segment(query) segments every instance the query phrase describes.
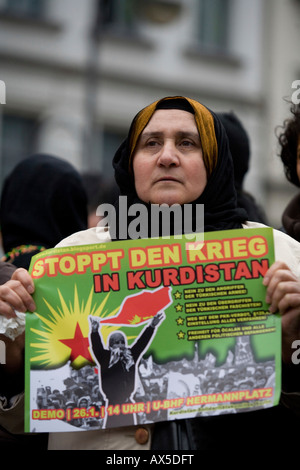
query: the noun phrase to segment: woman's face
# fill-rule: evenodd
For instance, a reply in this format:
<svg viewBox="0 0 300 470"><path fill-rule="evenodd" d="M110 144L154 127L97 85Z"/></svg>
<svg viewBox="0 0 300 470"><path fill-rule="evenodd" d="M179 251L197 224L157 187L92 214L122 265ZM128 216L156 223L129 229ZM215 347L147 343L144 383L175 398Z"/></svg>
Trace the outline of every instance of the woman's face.
<svg viewBox="0 0 300 470"><path fill-rule="evenodd" d="M156 110L149 122L141 134L134 153L133 164L136 192L140 199L146 203L159 204L184 204L196 200L202 193L207 183L207 175L203 160L200 138L194 116L189 112L175 109L165 110Z"/></svg>

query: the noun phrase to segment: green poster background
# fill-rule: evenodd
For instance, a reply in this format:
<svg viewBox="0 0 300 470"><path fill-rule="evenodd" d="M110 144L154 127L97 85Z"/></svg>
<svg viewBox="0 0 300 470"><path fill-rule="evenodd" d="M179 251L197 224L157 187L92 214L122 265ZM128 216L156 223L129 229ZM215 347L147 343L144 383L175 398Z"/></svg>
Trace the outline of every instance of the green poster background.
<svg viewBox="0 0 300 470"><path fill-rule="evenodd" d="M151 342L143 356L146 361L149 357L159 371L165 370L166 378L172 364L172 373L183 361L190 374L193 368L210 368L209 359L213 358L213 368L220 368L226 363L223 375L238 362L241 370L251 359L254 364L272 363L276 369L276 385L272 400L268 400L263 406L272 406L279 401L281 374L281 341L280 320L278 316L269 314L265 298L265 289L262 284L263 272L274 262L273 231L269 228L204 233L205 243L173 238L169 240L159 239L132 240L121 242L53 249L39 254L33 258L30 268L35 284L36 313L26 315L26 369L25 373L26 401L25 421L27 431L39 430L31 422L33 410L37 408L37 382L31 377L47 373L52 377L67 365L77 372L88 366L96 366L88 341L90 326L89 316L105 319L116 317L125 298L144 292L153 292L164 286L169 288L169 305L163 310L164 318L157 328ZM136 318L126 325L102 324L101 333L105 344L110 333L119 329L126 335L130 347L149 323L150 319L139 324ZM166 419L189 418L188 412L173 416L169 413ZM245 345L237 349L237 338L245 338ZM38 419L34 423L43 421L43 431L47 430L48 419ZM231 404L228 411L245 409ZM242 351L242 347L248 350L248 357ZM149 299L143 304L148 310ZM235 363L228 361L233 354ZM152 401L144 395L143 401Z"/></svg>

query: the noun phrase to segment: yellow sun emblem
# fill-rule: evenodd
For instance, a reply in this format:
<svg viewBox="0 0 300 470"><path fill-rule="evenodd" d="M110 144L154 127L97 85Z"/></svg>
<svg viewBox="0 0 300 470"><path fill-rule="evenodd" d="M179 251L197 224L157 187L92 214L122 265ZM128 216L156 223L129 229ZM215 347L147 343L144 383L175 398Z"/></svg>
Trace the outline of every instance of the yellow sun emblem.
<svg viewBox="0 0 300 470"><path fill-rule="evenodd" d="M93 288L91 291L86 302L80 301L76 285L75 285L73 302L66 302L59 289L57 289L60 302L59 306L53 306L44 298L44 302L48 310L47 315L40 313L34 312L40 321L40 329L31 327L31 332L35 334L35 342L30 342L31 356L31 365L40 368L57 368L70 361L73 368L80 368L89 363L93 362L92 356L90 355L88 339L89 335L89 316L101 317L114 316L118 310L118 308L111 312L107 312L106 305L109 295L108 293L99 305L93 302ZM104 324L101 328L101 332L104 342L110 333L119 327Z"/></svg>

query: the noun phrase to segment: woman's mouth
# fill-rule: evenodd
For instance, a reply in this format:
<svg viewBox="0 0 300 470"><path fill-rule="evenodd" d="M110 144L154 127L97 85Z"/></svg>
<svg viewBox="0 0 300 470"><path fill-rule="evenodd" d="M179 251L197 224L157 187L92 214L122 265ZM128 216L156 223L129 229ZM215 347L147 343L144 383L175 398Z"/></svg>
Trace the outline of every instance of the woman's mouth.
<svg viewBox="0 0 300 470"><path fill-rule="evenodd" d="M159 182L179 182L179 180L173 177L169 176L165 176L160 178L156 181Z"/></svg>

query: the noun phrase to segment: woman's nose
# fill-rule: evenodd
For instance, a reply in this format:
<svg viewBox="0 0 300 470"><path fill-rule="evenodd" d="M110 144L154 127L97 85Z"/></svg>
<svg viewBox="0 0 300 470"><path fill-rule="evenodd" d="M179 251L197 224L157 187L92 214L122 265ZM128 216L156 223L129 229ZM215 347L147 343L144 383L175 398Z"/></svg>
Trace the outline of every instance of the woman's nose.
<svg viewBox="0 0 300 470"><path fill-rule="evenodd" d="M164 166L178 166L179 164L179 159L176 147L176 145L172 143L169 142L164 144L159 155L158 162L159 165Z"/></svg>

